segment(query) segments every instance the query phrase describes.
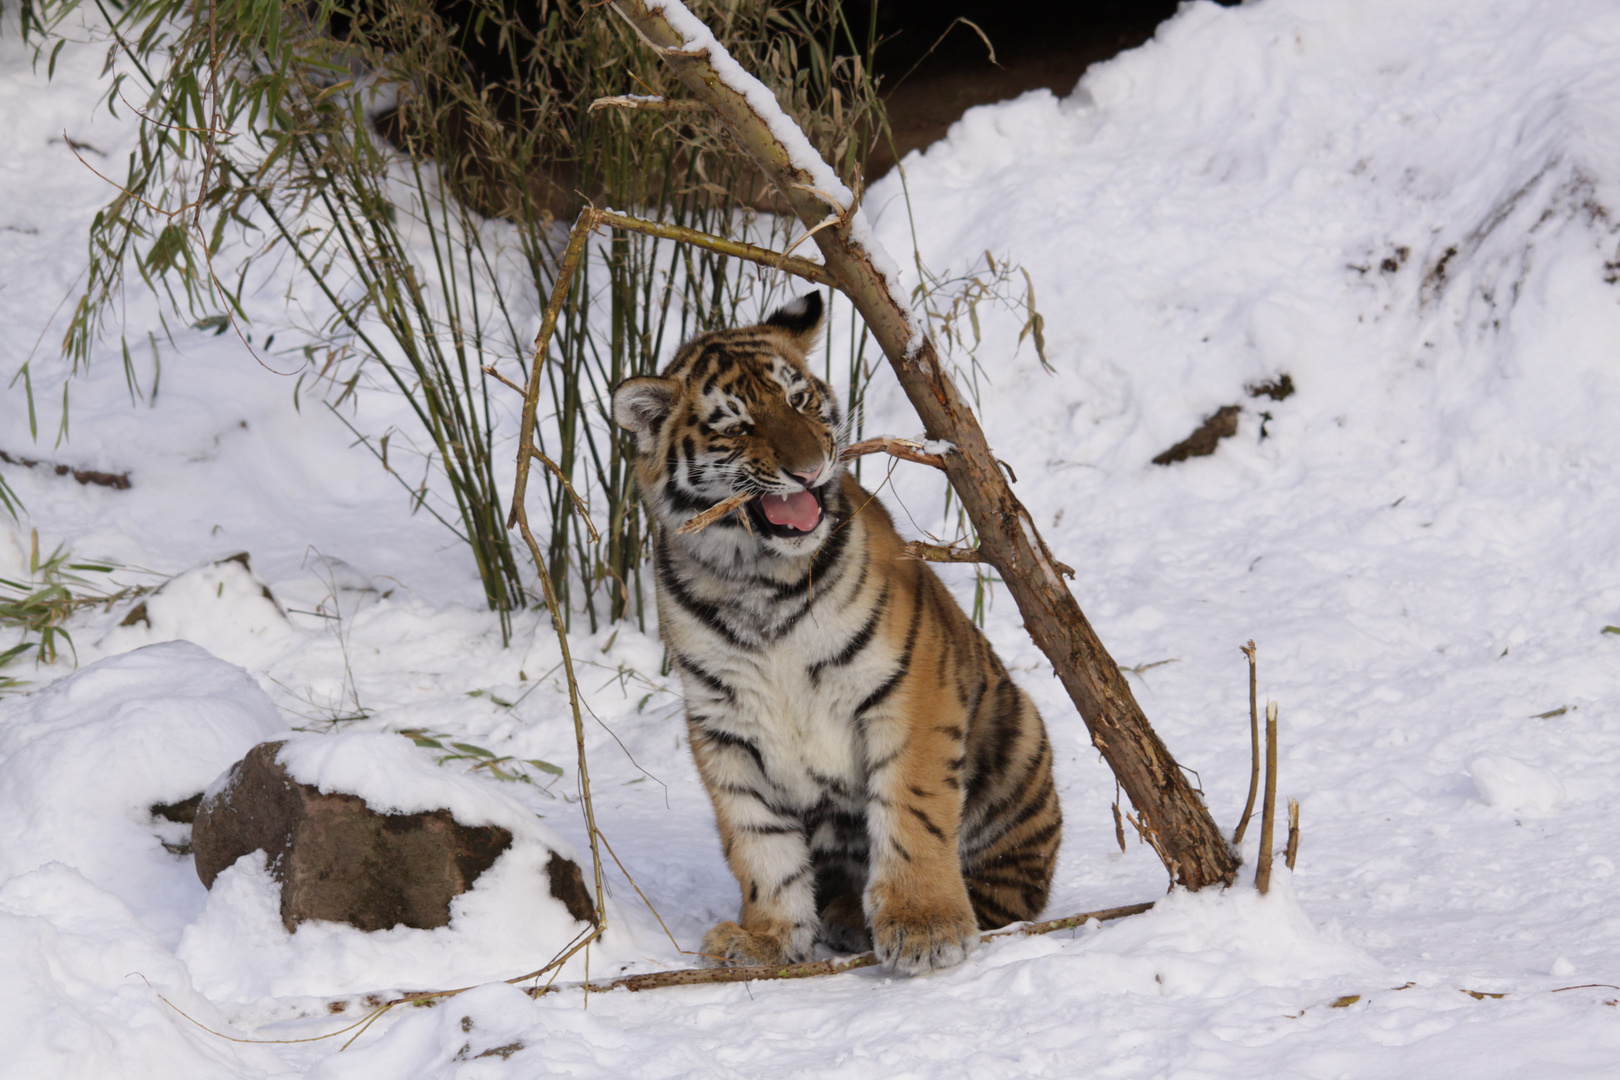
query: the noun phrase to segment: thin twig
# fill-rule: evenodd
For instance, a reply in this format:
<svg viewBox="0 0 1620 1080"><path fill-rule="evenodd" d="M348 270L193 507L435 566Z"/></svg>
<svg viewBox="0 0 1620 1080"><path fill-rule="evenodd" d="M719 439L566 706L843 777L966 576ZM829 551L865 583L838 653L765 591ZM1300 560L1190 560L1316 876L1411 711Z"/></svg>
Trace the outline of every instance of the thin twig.
<svg viewBox="0 0 1620 1080"><path fill-rule="evenodd" d="M503 384L519 393L521 395L525 393L524 387L511 380L500 373L496 368L491 365L487 365L482 368L484 373L496 379Z"/></svg>
<svg viewBox="0 0 1620 1080"><path fill-rule="evenodd" d="M694 516L675 530L677 535L684 535L700 531L746 504L755 496L751 493L741 492L732 495L723 501Z"/></svg>
<svg viewBox="0 0 1620 1080"><path fill-rule="evenodd" d="M1261 772L1261 749L1256 690L1256 643L1251 639L1239 649L1247 656L1249 669L1249 696L1251 719L1251 777L1246 804L1234 833L1232 843L1234 847L1241 844L1252 815L1257 796Z"/></svg>
<svg viewBox="0 0 1620 1080"><path fill-rule="evenodd" d="M1269 891L1272 866L1277 770L1277 706L1275 702L1268 702L1266 712L1266 765L1265 788L1261 826L1260 844L1256 870L1255 883L1259 892L1263 895Z"/></svg>
<svg viewBox="0 0 1620 1080"><path fill-rule="evenodd" d="M865 440L852 444L840 453L840 460L847 461L868 454L885 453L900 459L928 465L944 471L945 465L943 456L924 451L923 444L914 440L890 437L879 437Z"/></svg>
<svg viewBox="0 0 1620 1080"><path fill-rule="evenodd" d="M599 542L600 536L590 517L588 506L575 490L568 477L558 465L546 454L532 444L528 446L528 454L542 463L555 475L575 504L590 534L592 543Z"/></svg>
<svg viewBox="0 0 1620 1080"><path fill-rule="evenodd" d="M778 966L742 966L681 969L632 975L608 982L589 984L588 991L603 992L618 989L637 991L675 986L810 978L841 973L877 965L879 961L873 952L852 956ZM1091 920L1106 921L1142 913L1154 907L1153 903L1139 903L981 934L980 941L987 942L998 937L1039 935L1080 927ZM537 997L550 993L582 988L581 984L557 985L529 990L530 996Z"/></svg>
<svg viewBox="0 0 1620 1080"><path fill-rule="evenodd" d="M525 503L545 357L575 271L600 212L589 206L579 215L557 270L553 286L536 339L520 427L517 471L507 528L518 527L533 560L560 649L576 737L580 791L592 857L597 917L595 931L578 947L583 948L602 934L607 925L603 871L593 803L591 798L579 690L564 623L546 561L528 523Z"/></svg>
<svg viewBox="0 0 1620 1080"><path fill-rule="evenodd" d="M1288 803L1289 821L1289 829L1287 842L1285 850L1285 864L1290 871L1294 870L1300 837L1299 814L1299 803L1297 799L1290 798Z"/></svg>
<svg viewBox="0 0 1620 1080"><path fill-rule="evenodd" d="M685 227L640 219L609 210L596 210L598 224L693 245L719 254L737 258L790 273L821 285L838 287L837 283L821 264L745 242L726 239Z"/></svg>
<svg viewBox="0 0 1620 1080"><path fill-rule="evenodd" d="M710 107L704 103L693 99L671 99L659 96L633 95L619 95L594 99L586 112L593 113L605 108L619 108L633 110L668 112L708 111Z"/></svg>

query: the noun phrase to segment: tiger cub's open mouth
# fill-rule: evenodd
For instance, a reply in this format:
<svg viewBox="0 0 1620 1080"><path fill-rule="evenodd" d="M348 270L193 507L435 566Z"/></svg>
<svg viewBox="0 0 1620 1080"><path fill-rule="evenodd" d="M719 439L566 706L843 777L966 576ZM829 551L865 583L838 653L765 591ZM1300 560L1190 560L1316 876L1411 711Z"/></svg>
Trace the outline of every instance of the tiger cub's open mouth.
<svg viewBox="0 0 1620 1080"><path fill-rule="evenodd" d="M823 510L822 494L819 489L806 489L786 495L762 495L747 504L748 513L765 532L781 537L796 536L813 531L820 522Z"/></svg>

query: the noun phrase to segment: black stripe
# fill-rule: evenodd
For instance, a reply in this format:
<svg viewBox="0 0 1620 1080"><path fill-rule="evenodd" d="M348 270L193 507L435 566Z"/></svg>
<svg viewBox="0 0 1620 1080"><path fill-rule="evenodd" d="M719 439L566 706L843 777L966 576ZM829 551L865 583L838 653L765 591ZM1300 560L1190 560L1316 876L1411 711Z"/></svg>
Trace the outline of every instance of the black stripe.
<svg viewBox="0 0 1620 1080"><path fill-rule="evenodd" d="M661 535L659 542L660 549L655 558L655 571L659 583L674 602L733 647L744 650L751 650L752 646L740 639L727 625L717 605L691 595L670 566L667 551L663 550L665 542Z"/></svg>
<svg viewBox="0 0 1620 1080"><path fill-rule="evenodd" d="M689 657L676 651L674 655L675 661L680 668L715 693L734 705L736 698L733 689L716 676L706 670Z"/></svg>
<svg viewBox="0 0 1620 1080"><path fill-rule="evenodd" d="M895 670L891 676L858 705L853 713L858 723L863 719L866 712L881 703L895 688L907 674L913 650L920 626L923 606L920 594L914 607L905 645Z"/></svg>
<svg viewBox="0 0 1620 1080"><path fill-rule="evenodd" d="M796 823L788 824L734 824L734 831L753 835L797 835L803 833L800 825Z"/></svg>
<svg viewBox="0 0 1620 1080"><path fill-rule="evenodd" d="M921 821L925 829L937 839L942 841L946 839L945 833L935 825L925 812L915 807L908 807L909 812Z"/></svg>
<svg viewBox="0 0 1620 1080"><path fill-rule="evenodd" d="M808 673L813 684L819 685L821 673L828 668L840 668L848 665L867 648L886 609L890 586L886 585L877 599L867 621L849 640L836 655L816 662L809 667Z"/></svg>
<svg viewBox="0 0 1620 1080"><path fill-rule="evenodd" d="M811 872L811 866L807 863L779 882L773 889L773 895L778 895L788 888L807 878Z"/></svg>
<svg viewBox="0 0 1620 1080"><path fill-rule="evenodd" d="M981 929L994 929L1014 922L1023 921L1017 915L989 897L975 894L973 881L967 883L970 896L970 901Z"/></svg>
<svg viewBox="0 0 1620 1080"><path fill-rule="evenodd" d="M743 750L752 758L761 773L766 772L762 754L758 746L752 741L732 733L700 725L699 729L708 741L715 745L731 749Z"/></svg>

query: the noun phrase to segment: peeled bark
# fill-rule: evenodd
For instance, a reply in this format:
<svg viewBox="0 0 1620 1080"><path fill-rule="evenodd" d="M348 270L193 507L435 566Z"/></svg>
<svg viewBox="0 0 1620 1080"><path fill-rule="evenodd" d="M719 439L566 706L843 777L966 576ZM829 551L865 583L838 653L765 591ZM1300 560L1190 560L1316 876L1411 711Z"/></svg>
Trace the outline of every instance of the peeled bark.
<svg viewBox="0 0 1620 1080"><path fill-rule="evenodd" d="M715 45L689 41L672 26L663 4L651 9L643 0L615 0L613 7L655 48L696 99L711 107L812 233L829 273L854 304L884 352L931 439L952 443L956 449L944 455L944 470L980 536L979 554L998 570L1021 611L1029 634L1050 660L1090 731L1092 740L1143 817L1174 880L1190 889L1231 882L1238 863L1199 797L1148 722L1119 669L1083 615L1030 516L1010 488L973 413L942 368L931 339L916 329L909 309L851 226L861 220L855 208L834 206L824 178L818 185L812 163L796 157L779 133L787 119L776 111L777 127L751 103L730 57L714 58ZM691 14L668 4L683 26Z"/></svg>

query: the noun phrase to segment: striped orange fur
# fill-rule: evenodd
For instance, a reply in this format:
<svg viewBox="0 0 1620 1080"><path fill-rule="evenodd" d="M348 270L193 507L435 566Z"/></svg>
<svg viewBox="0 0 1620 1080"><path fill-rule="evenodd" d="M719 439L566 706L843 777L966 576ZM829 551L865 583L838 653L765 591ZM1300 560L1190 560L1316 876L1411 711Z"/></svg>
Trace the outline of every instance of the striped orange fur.
<svg viewBox="0 0 1620 1080"><path fill-rule="evenodd" d="M708 932L702 950L714 962L779 964L808 958L819 941L839 951L872 946L889 969L912 973L958 964L978 943L978 930L1037 917L1045 903L1062 830L1049 739L1034 706L926 563L901 557L903 544L888 514L838 463L842 429L836 400L804 362L821 324L821 295L813 293L782 308L760 325L700 336L682 347L660 376L628 380L613 393L614 418L637 437L637 482L659 526L655 557L661 631L683 682L692 751L715 809L723 850L743 892L739 917ZM756 495L744 507L698 532L675 533L692 516L741 491Z"/></svg>

